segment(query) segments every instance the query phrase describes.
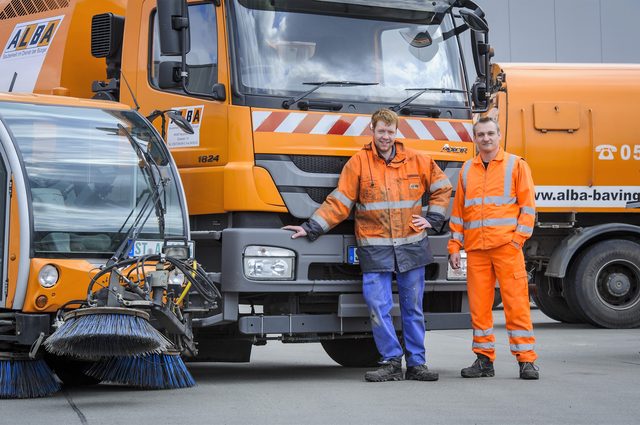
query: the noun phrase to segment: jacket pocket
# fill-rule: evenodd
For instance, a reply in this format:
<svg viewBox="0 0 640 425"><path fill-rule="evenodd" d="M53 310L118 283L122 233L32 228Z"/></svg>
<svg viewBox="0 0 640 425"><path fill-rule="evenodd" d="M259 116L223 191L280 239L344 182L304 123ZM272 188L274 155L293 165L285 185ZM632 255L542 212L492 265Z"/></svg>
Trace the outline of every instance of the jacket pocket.
<svg viewBox="0 0 640 425"><path fill-rule="evenodd" d="M365 203L376 202L380 196L379 195L381 188L377 180L373 179L374 180L369 179L367 180L361 180L360 186L359 197L361 203Z"/></svg>

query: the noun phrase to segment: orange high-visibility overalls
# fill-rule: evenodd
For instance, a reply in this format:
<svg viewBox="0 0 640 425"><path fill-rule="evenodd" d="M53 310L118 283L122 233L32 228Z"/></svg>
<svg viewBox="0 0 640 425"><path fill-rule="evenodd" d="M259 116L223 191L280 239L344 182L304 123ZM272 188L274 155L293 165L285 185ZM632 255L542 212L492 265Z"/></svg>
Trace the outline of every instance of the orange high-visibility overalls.
<svg viewBox="0 0 640 425"><path fill-rule="evenodd" d="M468 290L473 332L472 348L475 353L486 355L492 362L495 358L495 338L493 332L492 306L494 299L496 278L498 280L504 308L511 352L516 356L519 362L533 362L537 357L534 348L535 340L530 315L528 281L522 249L523 243L531 236L535 220L534 187L530 169L523 158L504 152L501 147L496 157L485 167L479 155L465 163L461 170L450 222L452 237L448 245L449 253L455 253L464 248L467 253Z"/></svg>

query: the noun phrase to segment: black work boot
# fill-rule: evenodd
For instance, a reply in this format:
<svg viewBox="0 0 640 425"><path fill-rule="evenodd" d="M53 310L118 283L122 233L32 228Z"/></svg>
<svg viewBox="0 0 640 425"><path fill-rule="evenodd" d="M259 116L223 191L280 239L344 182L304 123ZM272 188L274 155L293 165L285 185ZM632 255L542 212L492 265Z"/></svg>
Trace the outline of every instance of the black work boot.
<svg viewBox="0 0 640 425"><path fill-rule="evenodd" d="M373 371L369 371L365 373L365 380L369 382L376 382L397 381L402 380L402 373L401 360L397 359L392 359L387 361L381 362L379 368Z"/></svg>
<svg viewBox="0 0 640 425"><path fill-rule="evenodd" d="M477 358L471 366L461 370L461 376L465 378L493 377L494 377L495 373L494 369L493 364L487 356L478 353Z"/></svg>
<svg viewBox="0 0 640 425"><path fill-rule="evenodd" d="M519 362L519 369L520 367L519 375L520 379L531 380L539 380L539 368L532 362Z"/></svg>
<svg viewBox="0 0 640 425"><path fill-rule="evenodd" d="M437 381L439 378L439 374L436 372L430 371L426 365L420 365L416 366L408 367L405 376L405 380L430 381Z"/></svg>

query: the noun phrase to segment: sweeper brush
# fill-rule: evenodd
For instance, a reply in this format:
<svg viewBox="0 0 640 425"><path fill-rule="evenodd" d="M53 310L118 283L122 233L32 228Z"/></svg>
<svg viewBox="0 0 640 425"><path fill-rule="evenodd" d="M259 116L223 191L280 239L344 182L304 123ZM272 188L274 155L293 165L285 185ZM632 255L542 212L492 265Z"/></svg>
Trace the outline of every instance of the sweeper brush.
<svg viewBox="0 0 640 425"><path fill-rule="evenodd" d="M149 323L149 316L147 312L130 308L108 307L91 307L73 311L64 315L64 322L44 343L46 349L50 352L57 355L68 355L83 359L96 359L104 357L141 355L146 354L161 353L172 347L171 343L157 330Z"/></svg>
<svg viewBox="0 0 640 425"><path fill-rule="evenodd" d="M195 385L195 381L186 367L178 352L171 351L166 353L126 357L116 357L102 360L91 367L86 374L104 382L108 382L127 385L144 389L173 389L191 387Z"/></svg>
<svg viewBox="0 0 640 425"><path fill-rule="evenodd" d="M60 384L43 359L30 359L27 354L22 355L14 353L0 353L0 399L32 398L45 397L50 395L60 390Z"/></svg>

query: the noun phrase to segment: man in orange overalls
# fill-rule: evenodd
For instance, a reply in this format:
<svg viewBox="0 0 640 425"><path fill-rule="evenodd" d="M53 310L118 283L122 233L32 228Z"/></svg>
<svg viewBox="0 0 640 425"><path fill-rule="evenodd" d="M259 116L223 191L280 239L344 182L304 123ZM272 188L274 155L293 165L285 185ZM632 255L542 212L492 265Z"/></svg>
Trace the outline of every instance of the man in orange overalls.
<svg viewBox="0 0 640 425"><path fill-rule="evenodd" d="M373 113L371 124L373 142L366 145L347 162L339 178L338 186L303 226L285 226L284 229L295 231L291 238L306 236L312 241L348 217L351 210L355 207L355 231L361 268L363 273L363 295L370 312L374 340L382 358L380 368L365 374L365 380L372 382L402 380L402 358L404 353L407 366L405 380L436 381L439 375L426 367L424 342L425 330L423 307L425 266L433 262L426 229L432 227L439 228L444 221L452 189L447 177L431 158L406 147L396 139L398 116L386 108ZM395 272L398 289L404 344L404 350L397 338L391 315L392 303L392 279ZM422 198L424 193L429 193L427 217L422 216Z"/></svg>
<svg viewBox="0 0 640 425"><path fill-rule="evenodd" d="M516 357L520 367L520 379L539 379L538 367L534 363L537 357L534 348L535 340L530 312L527 275L522 248L525 241L531 236L535 220L534 189L530 168L523 159L504 151L500 146L500 133L498 124L493 119L486 117L478 120L474 127L474 141L479 152L475 158L466 162L461 170L450 221L452 236L448 246L450 266L455 269L460 267L460 250L464 248L467 252L468 290L473 332L472 350L478 357L472 366L462 369L461 373L464 378L494 377L495 343L493 328L492 306L494 299L496 278L498 280L506 319L506 325L511 351Z"/></svg>

